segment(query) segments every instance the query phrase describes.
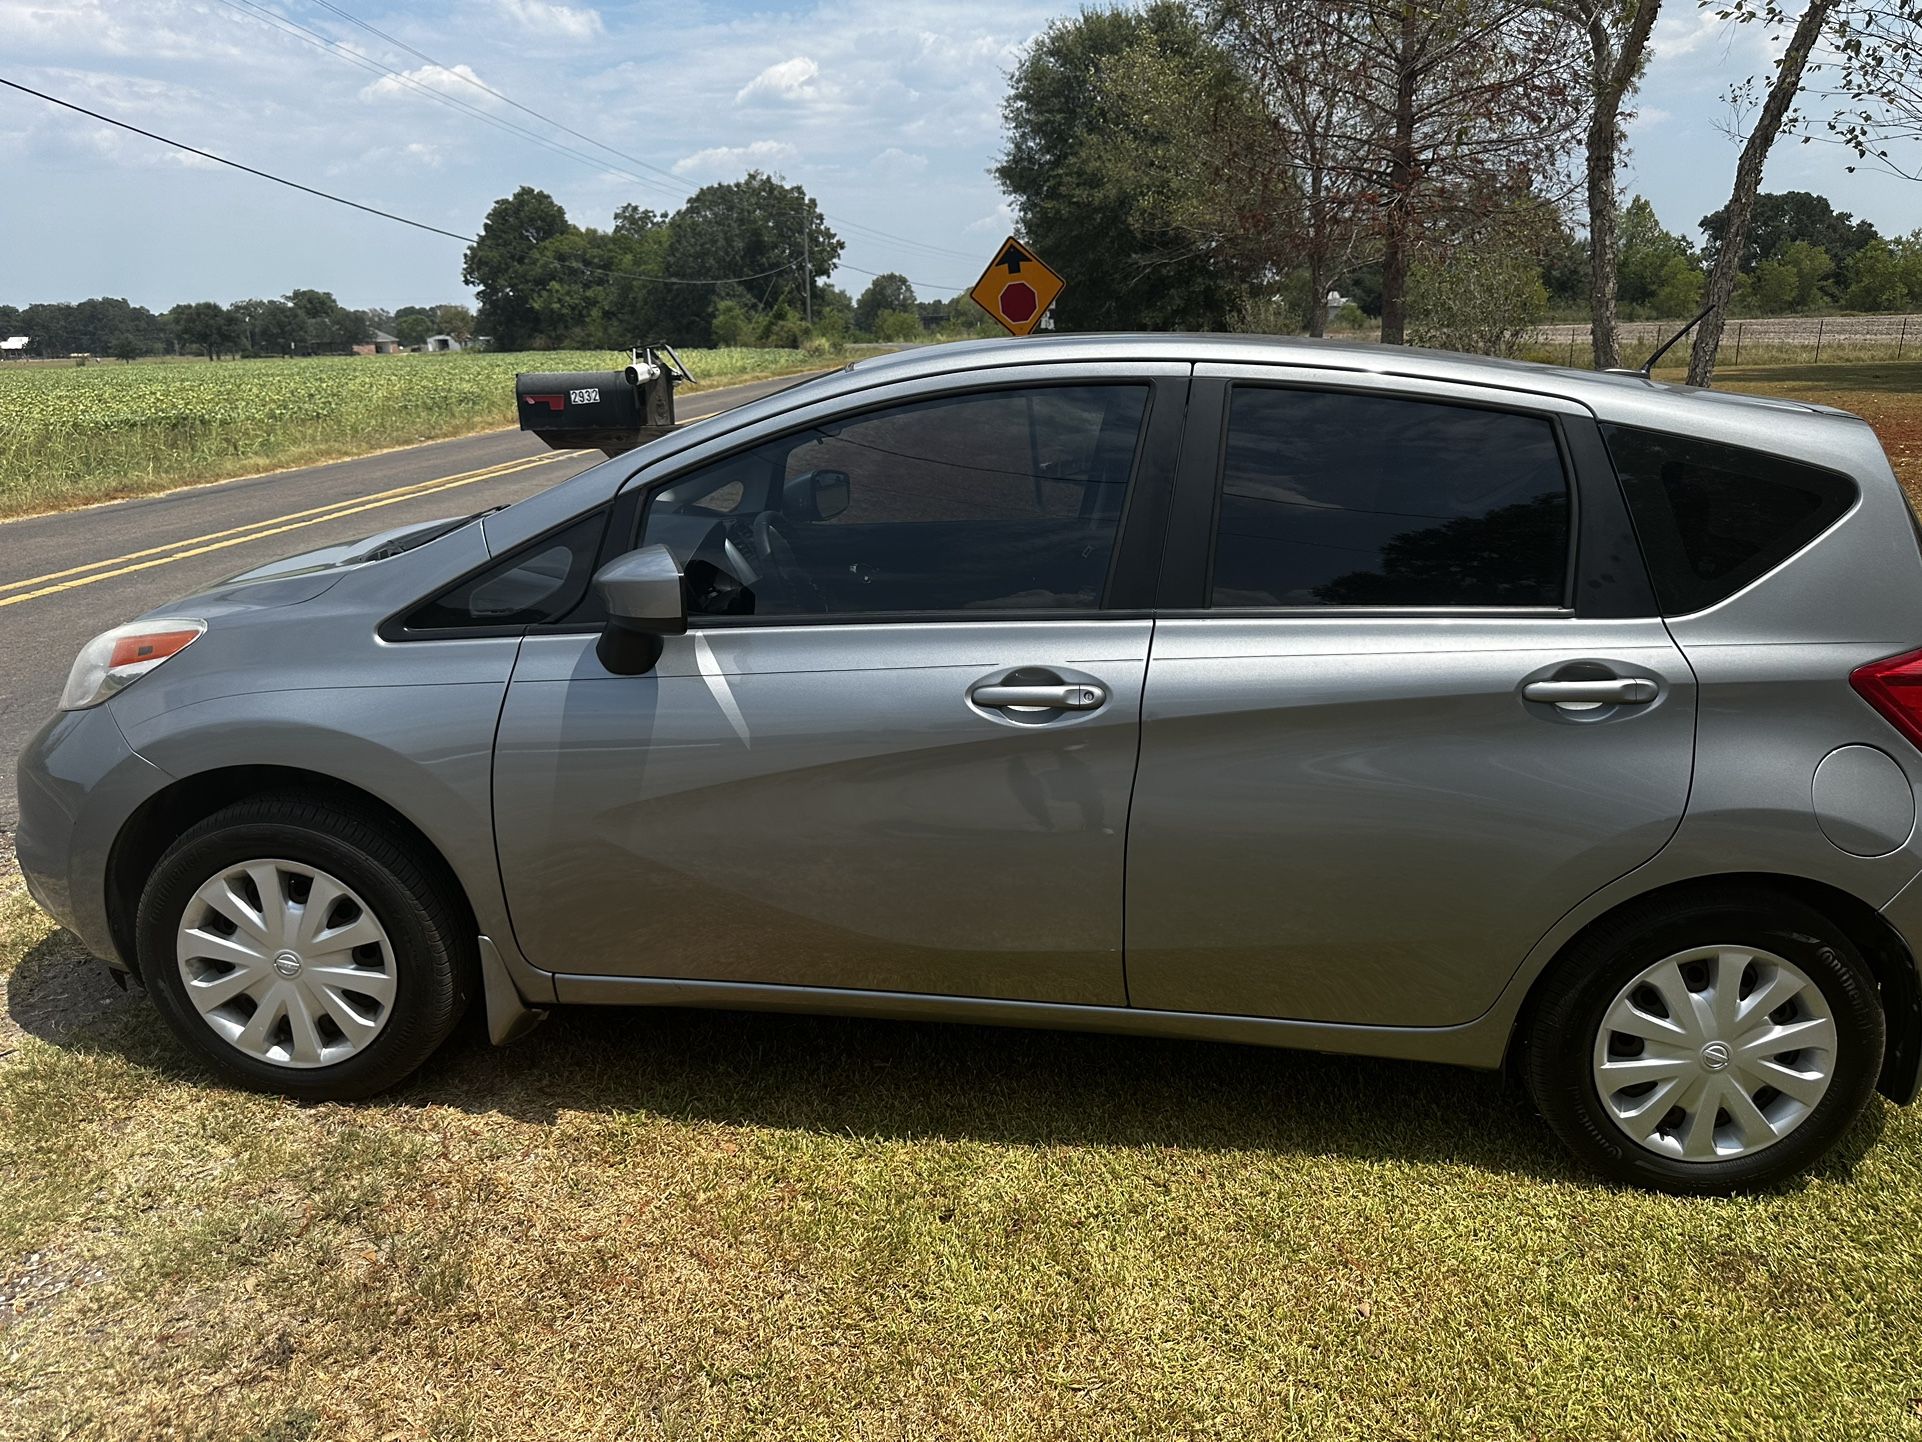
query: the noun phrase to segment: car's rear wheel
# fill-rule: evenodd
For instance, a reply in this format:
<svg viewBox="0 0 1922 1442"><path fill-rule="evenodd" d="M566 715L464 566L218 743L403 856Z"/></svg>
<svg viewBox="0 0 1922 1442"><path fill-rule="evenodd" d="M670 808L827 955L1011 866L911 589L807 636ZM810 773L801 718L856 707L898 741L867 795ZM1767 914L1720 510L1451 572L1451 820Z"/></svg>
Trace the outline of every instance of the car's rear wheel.
<svg viewBox="0 0 1922 1442"><path fill-rule="evenodd" d="M1856 1119L1872 1093L1881 1064L1886 1028L1873 977L1846 935L1811 907L1759 890L1734 888L1673 904L1658 902L1630 909L1573 945L1550 974L1525 1039L1524 1075L1541 1114L1578 1156L1616 1180L1685 1193L1723 1193L1782 1182L1825 1154Z"/></svg>
<svg viewBox="0 0 1922 1442"><path fill-rule="evenodd" d="M354 1099L382 1090L416 1070L450 1033L464 1005L473 944L444 883L379 818L339 804L269 796L237 803L198 823L163 853L141 897L137 922L141 969L158 1008L177 1034L227 1077L241 1084L309 1099Z"/></svg>

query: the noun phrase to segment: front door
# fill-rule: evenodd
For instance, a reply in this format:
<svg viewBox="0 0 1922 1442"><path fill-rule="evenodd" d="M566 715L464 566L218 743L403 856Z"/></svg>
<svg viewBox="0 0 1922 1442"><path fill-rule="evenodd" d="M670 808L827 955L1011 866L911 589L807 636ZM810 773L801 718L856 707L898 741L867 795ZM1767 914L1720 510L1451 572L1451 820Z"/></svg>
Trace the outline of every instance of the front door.
<svg viewBox="0 0 1922 1442"><path fill-rule="evenodd" d="M687 574L691 627L644 677L607 674L588 634L528 636L505 702L497 745L496 810L502 867L517 940L536 966L568 974L779 984L1122 1005L1121 933L1125 837L1151 622L1114 611L1124 517L1145 433L1180 420L1181 384L1064 382L934 395L795 425L650 484L636 543L667 543Z"/></svg>
<svg viewBox="0 0 1922 1442"><path fill-rule="evenodd" d="M1127 905L1129 994L1137 1007L1377 1025L1432 1026L1466 1022L1489 1007L1536 940L1570 907L1653 856L1676 830L1688 795L1694 719L1693 677L1634 575L1640 568L1612 474L1584 465L1599 448L1592 421L1570 404L1490 393L1419 394L1366 378L1283 385L1247 373L1197 385L1207 404L1226 406L1225 444L1200 475L1205 505L1176 501L1209 535L1190 554L1197 590L1158 618L1146 689L1142 754L1132 814Z"/></svg>

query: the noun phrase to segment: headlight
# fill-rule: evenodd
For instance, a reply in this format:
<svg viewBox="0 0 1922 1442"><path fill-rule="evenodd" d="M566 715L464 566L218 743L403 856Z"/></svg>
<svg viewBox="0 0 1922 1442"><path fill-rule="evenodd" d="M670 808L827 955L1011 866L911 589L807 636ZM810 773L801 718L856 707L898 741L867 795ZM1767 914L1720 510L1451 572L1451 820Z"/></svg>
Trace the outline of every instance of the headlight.
<svg viewBox="0 0 1922 1442"><path fill-rule="evenodd" d="M184 649L206 630L206 623L199 619L172 617L132 623L101 633L83 647L74 662L59 703L60 710L84 709L100 703Z"/></svg>

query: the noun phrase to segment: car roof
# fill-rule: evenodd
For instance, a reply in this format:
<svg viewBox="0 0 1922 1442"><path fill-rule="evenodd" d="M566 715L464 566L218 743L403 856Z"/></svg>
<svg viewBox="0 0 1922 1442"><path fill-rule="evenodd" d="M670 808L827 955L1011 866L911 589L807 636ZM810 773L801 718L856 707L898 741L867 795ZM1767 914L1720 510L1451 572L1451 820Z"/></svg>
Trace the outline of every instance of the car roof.
<svg viewBox="0 0 1922 1442"><path fill-rule="evenodd" d="M1847 415L1835 408L1795 400L1671 384L1634 374L1594 371L1446 351L1350 340L1284 336L1189 333L1076 333L962 342L912 348L857 359L844 369L874 382L1001 365L1156 359L1225 364L1250 364L1352 371L1562 396L1603 412L1614 402L1666 401L1680 407L1712 406L1781 413Z"/></svg>

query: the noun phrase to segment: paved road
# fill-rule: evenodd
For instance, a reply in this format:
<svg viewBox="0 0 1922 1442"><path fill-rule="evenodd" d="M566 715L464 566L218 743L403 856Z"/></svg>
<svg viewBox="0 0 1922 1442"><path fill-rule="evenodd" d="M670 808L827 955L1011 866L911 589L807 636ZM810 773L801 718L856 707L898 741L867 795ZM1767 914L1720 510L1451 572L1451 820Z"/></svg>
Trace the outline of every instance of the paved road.
<svg viewBox="0 0 1922 1442"><path fill-rule="evenodd" d="M0 523L0 781L0 832L10 832L17 820L14 763L22 747L53 710L73 657L89 637L164 602L269 560L416 521L463 514L516 500L601 461L599 452L552 452L523 432L503 431L411 447L385 454L204 486L47 516ZM678 403L683 419L696 419L772 392L794 382L789 378L683 394Z"/></svg>

